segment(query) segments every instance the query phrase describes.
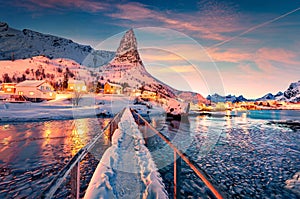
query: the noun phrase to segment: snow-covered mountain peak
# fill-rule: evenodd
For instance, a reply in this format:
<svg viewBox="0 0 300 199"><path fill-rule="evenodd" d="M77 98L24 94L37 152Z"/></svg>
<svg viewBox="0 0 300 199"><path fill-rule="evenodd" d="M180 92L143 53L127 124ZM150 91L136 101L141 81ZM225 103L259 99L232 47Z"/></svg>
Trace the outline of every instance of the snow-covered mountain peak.
<svg viewBox="0 0 300 199"><path fill-rule="evenodd" d="M283 92L279 92L275 95L269 93L264 96L255 100L259 101L274 100L280 101L293 102L300 102L300 80L297 82L291 83L287 90Z"/></svg>
<svg viewBox="0 0 300 199"><path fill-rule="evenodd" d="M112 60L112 65L117 64L134 64L135 66L140 65L140 66L143 65L139 54L137 48L137 43L135 35L132 29L131 29L127 31L122 38L119 46L117 50L116 55L113 61Z"/></svg>
<svg viewBox="0 0 300 199"><path fill-rule="evenodd" d="M125 33L120 42L120 44L117 50L116 54L118 55L122 55L127 52L131 50L137 50L137 43L135 35L132 29L130 29Z"/></svg>
<svg viewBox="0 0 300 199"><path fill-rule="evenodd" d="M19 30L11 28L8 24L4 22L0 22L0 60L9 60L24 59L33 57L41 55L45 56L51 59L60 58L66 58L71 59L81 64L87 57L93 53L98 55L96 56L100 61L97 63L102 65L108 63L114 55L115 53L111 52L98 50L94 50L91 46L78 44L69 39L62 38L60 37L47 34L40 33L29 29Z"/></svg>

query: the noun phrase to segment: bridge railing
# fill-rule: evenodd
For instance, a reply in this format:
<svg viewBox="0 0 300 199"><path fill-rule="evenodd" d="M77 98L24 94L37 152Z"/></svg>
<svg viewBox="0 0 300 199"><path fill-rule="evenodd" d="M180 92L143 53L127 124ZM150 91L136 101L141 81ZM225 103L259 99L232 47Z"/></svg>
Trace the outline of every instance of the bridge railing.
<svg viewBox="0 0 300 199"><path fill-rule="evenodd" d="M72 159L65 165L63 169L59 171L59 172L46 188L42 191L41 198L49 199L53 198L54 195L61 186L68 176L70 176L71 190L71 197L74 198L79 199L80 191L80 163L84 158L95 146L99 139L103 137L103 136L107 136L111 144L111 138L114 132L118 127L118 123L119 123L125 109L124 110L120 112L109 122L105 128L86 145L78 151ZM102 147L106 147L108 148L110 146L99 146Z"/></svg>
<svg viewBox="0 0 300 199"><path fill-rule="evenodd" d="M173 195L175 199L180 198L180 193L181 183L182 179L180 179L182 167L182 161L184 161L188 166L201 180L205 185L211 192L215 198L220 199L224 198L228 198L227 194L226 194L219 189L218 186L212 178L193 161L184 153L179 149L164 135L158 131L151 125L141 116L137 113L133 111L132 110L132 114L133 114L137 124L142 127L140 129L144 137L146 143L147 145L147 138L150 134L150 136L156 135L160 137L163 141L164 143L168 144L171 149L172 152L173 150L173 159L174 157L173 166L173 185L174 189L173 191Z"/></svg>

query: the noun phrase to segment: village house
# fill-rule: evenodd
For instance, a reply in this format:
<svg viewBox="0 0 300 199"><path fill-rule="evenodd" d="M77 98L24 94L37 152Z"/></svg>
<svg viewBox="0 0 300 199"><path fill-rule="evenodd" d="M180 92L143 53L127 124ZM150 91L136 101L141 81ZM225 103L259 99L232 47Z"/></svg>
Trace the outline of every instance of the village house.
<svg viewBox="0 0 300 199"><path fill-rule="evenodd" d="M149 100L153 100L153 101L157 99L157 93L155 92L144 90L141 95L141 98L144 99Z"/></svg>
<svg viewBox="0 0 300 199"><path fill-rule="evenodd" d="M14 94L16 90L16 83L2 83L2 91L6 94Z"/></svg>
<svg viewBox="0 0 300 199"><path fill-rule="evenodd" d="M56 92L55 92L53 87L47 82L44 80L26 80L16 85L16 90L15 94L26 97L28 99L31 101L36 101L51 100L56 98Z"/></svg>
<svg viewBox="0 0 300 199"><path fill-rule="evenodd" d="M121 94L123 93L123 89L121 85L115 84L108 82L106 82L104 86L104 94Z"/></svg>
<svg viewBox="0 0 300 199"><path fill-rule="evenodd" d="M68 86L67 90L70 91L86 92L87 90L87 88L85 82L81 80L74 80L72 79L68 81Z"/></svg>

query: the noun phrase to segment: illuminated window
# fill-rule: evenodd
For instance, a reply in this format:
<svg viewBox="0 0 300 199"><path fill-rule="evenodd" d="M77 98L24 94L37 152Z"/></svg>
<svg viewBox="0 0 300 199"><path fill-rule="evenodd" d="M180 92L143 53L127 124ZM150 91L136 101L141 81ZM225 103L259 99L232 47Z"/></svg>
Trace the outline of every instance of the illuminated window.
<svg viewBox="0 0 300 199"><path fill-rule="evenodd" d="M31 95L34 95L34 92L30 91L29 94L29 95L33 96Z"/></svg>
<svg viewBox="0 0 300 199"><path fill-rule="evenodd" d="M11 92L9 91L13 90L11 88L7 88L7 91Z"/></svg>
<svg viewBox="0 0 300 199"><path fill-rule="evenodd" d="M82 86L82 91L86 91L86 86Z"/></svg>
<svg viewBox="0 0 300 199"><path fill-rule="evenodd" d="M73 89L75 87L71 86L70 85L70 89Z"/></svg>
<svg viewBox="0 0 300 199"><path fill-rule="evenodd" d="M18 94L19 95L23 95L23 91L19 91Z"/></svg>
<svg viewBox="0 0 300 199"><path fill-rule="evenodd" d="M53 93L48 94L50 95L51 98L53 95Z"/></svg>

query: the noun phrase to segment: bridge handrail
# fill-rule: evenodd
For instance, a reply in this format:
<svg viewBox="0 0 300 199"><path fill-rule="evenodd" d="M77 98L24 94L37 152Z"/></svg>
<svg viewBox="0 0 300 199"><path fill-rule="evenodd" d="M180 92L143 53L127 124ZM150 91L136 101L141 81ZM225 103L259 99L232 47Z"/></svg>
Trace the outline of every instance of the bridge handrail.
<svg viewBox="0 0 300 199"><path fill-rule="evenodd" d="M194 161L190 160L188 156L175 146L168 138L158 131L143 118L142 116L135 112L135 113L132 114L135 114L142 120L144 124L142 125L147 125L148 127L149 128L158 135L161 139L167 143L174 152L174 153L178 154L179 157L187 163L187 164L196 174L204 183L207 186L217 199L221 199L229 197L224 193L221 194L221 192L215 188L217 186L212 184L213 181L211 177L202 170ZM176 166L176 160L173 161L175 161L174 163Z"/></svg>
<svg viewBox="0 0 300 199"><path fill-rule="evenodd" d="M41 198L51 199L57 190L61 185L66 178L70 173L73 168L85 157L92 147L94 147L95 143L102 137L104 132L118 119L122 116L125 109L124 109L116 115L114 117L101 131L98 135L91 139L91 141L77 152L69 162L64 166L50 183L44 190L42 194L41 193Z"/></svg>

